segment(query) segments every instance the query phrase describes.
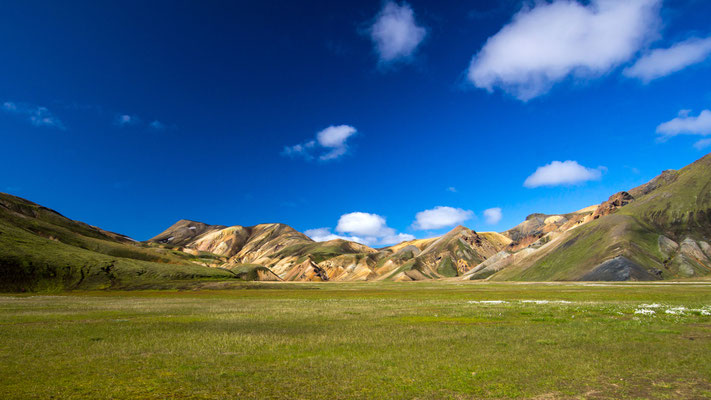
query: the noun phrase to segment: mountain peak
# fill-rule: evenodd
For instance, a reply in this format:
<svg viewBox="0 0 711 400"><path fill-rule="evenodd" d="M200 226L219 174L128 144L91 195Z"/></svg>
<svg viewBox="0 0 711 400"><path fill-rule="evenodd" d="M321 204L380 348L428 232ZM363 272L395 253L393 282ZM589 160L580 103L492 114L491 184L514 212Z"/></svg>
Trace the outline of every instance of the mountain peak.
<svg viewBox="0 0 711 400"><path fill-rule="evenodd" d="M182 246L192 241L199 236L209 231L213 231L226 228L225 226L219 225L210 225L200 222L185 219L181 219L160 234L148 240L149 242L153 242L173 245L178 246Z"/></svg>

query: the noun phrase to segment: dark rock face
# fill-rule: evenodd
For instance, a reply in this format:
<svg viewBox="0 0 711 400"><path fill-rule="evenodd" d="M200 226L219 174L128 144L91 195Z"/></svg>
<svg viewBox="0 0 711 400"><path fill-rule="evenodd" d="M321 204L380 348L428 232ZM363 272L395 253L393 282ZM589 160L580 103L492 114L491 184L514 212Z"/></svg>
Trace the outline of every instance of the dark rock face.
<svg viewBox="0 0 711 400"><path fill-rule="evenodd" d="M660 279L659 274L653 274L649 272L644 268L623 256L618 256L599 265L579 279L583 281L647 281Z"/></svg>
<svg viewBox="0 0 711 400"><path fill-rule="evenodd" d="M593 218L596 219L602 216L608 215L614 212L619 208L624 206L628 204L634 200L634 197L627 192L623 191L613 195L606 201L600 204L596 210L593 214Z"/></svg>
<svg viewBox="0 0 711 400"><path fill-rule="evenodd" d="M319 267L314 264L314 269L316 277L317 275L321 280L326 281L330 280L329 279L329 278L326 271L322 268Z"/></svg>

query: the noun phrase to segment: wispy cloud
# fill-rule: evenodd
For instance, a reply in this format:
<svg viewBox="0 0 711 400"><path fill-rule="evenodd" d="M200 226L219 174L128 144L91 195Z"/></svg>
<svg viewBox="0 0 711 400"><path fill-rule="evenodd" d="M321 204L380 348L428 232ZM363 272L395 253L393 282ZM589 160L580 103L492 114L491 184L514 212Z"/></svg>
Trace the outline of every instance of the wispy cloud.
<svg viewBox="0 0 711 400"><path fill-rule="evenodd" d="M502 218L502 209L497 207L495 208L486 209L483 213L485 218L486 223L490 225L494 225L498 223Z"/></svg>
<svg viewBox="0 0 711 400"><path fill-rule="evenodd" d="M676 118L661 124L656 128L656 132L660 135L660 140L665 141L672 137L680 135L685 135L706 136L711 134L711 110L703 110L696 116L692 116L690 110L681 110ZM696 149L701 150L711 145L711 139L702 139L693 144Z"/></svg>
<svg viewBox="0 0 711 400"><path fill-rule="evenodd" d="M123 127L135 125L139 124L141 122L140 118L134 115L124 114L120 114L122 115L117 115L114 122L118 126Z"/></svg>
<svg viewBox="0 0 711 400"><path fill-rule="evenodd" d="M383 9L379 13L370 29L370 36L372 40L379 58L380 63L386 64L398 61L410 61L416 50L427 34L427 29L417 24L413 10L409 4L405 3L400 5L391 1L385 4Z"/></svg>
<svg viewBox="0 0 711 400"><path fill-rule="evenodd" d="M546 93L552 86L568 77L587 78L602 75L632 58L647 41L656 36L660 24L658 13L661 0L592 0L587 6L576 1L556 0L552 2L537 2L534 7L523 9L513 17L512 21L493 36L489 38L481 50L473 57L468 72L468 79L477 87L492 91L496 88L500 88L521 100L526 101Z"/></svg>
<svg viewBox="0 0 711 400"><path fill-rule="evenodd" d="M524 186L528 188L534 188L542 186L547 186L570 185L582 183L588 181L601 179L602 173L605 169L604 167L599 167L595 169L585 167L574 161L569 160L567 161L554 161L544 166L538 167L536 171L525 180Z"/></svg>
<svg viewBox="0 0 711 400"><path fill-rule="evenodd" d="M62 121L51 113L46 107L16 102L7 101L2 104L2 110L8 113L14 114L23 117L33 125L39 127L48 127L62 130L66 129Z"/></svg>
<svg viewBox="0 0 711 400"><path fill-rule="evenodd" d="M457 189L455 187L451 187L451 186L446 189L446 190L452 193L457 193Z"/></svg>
<svg viewBox="0 0 711 400"><path fill-rule="evenodd" d="M702 150L707 148L711 146L711 138L709 139L703 139L696 142L693 146L698 150Z"/></svg>
<svg viewBox="0 0 711 400"><path fill-rule="evenodd" d="M136 127L147 128L151 130L158 131L163 131L167 129L167 126L163 123L157 120L153 120L153 121L149 123L145 123L142 118L136 115L126 114L117 114L114 120L115 125L119 127Z"/></svg>
<svg viewBox="0 0 711 400"><path fill-rule="evenodd" d="M166 129L166 125L163 123L157 120L154 120L148 125L151 129L159 131L162 131Z"/></svg>
<svg viewBox="0 0 711 400"><path fill-rule="evenodd" d="M681 42L675 44L668 48L654 50L642 57L632 66L624 70L624 74L629 77L641 79L645 83L671 74L703 61L711 55L711 37L703 39L694 38Z"/></svg>
<svg viewBox="0 0 711 400"><path fill-rule="evenodd" d="M437 206L437 207L419 212L415 215L415 221L412 225L414 229L421 230L434 230L457 225L462 223L472 218L474 214L471 210L467 210L444 206Z"/></svg>
<svg viewBox="0 0 711 400"><path fill-rule="evenodd" d="M315 140L310 140L296 145L284 147L282 154L291 157L299 157L308 160L312 160L316 158L322 161L329 161L337 159L346 154L349 148L347 142L350 137L358 132L354 127L347 125L339 125L337 126L331 126L317 133Z"/></svg>

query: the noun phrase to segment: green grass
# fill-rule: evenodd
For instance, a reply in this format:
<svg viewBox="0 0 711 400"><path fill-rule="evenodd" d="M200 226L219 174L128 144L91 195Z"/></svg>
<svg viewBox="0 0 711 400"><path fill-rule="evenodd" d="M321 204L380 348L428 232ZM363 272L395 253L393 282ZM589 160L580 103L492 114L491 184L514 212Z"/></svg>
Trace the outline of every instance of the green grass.
<svg viewBox="0 0 711 400"><path fill-rule="evenodd" d="M697 399L711 396L711 317L699 310L711 310L711 284L495 284L443 282L336 284L230 282L230 290L68 292L57 296L0 295L0 399L52 398L183 399L384 399L590 398L623 399ZM644 302L661 304L652 317L633 314ZM682 315L665 314L666 309L683 306L689 310ZM549 300L545 305L520 300ZM494 300L508 301L501 304L479 302Z"/></svg>

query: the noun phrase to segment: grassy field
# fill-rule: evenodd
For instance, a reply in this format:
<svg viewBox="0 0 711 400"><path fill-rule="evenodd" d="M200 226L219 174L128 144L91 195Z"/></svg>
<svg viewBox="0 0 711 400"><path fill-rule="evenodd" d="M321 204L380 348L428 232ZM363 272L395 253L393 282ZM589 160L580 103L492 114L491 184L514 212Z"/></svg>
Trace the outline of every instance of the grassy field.
<svg viewBox="0 0 711 400"><path fill-rule="evenodd" d="M514 284L431 282L425 283L307 284L231 283L228 290L70 292L56 295L0 295L0 399L99 398L149 399L310 399L393 398L397 399L562 398L633 398L690 399L711 398L711 285L702 283L668 284Z"/></svg>

